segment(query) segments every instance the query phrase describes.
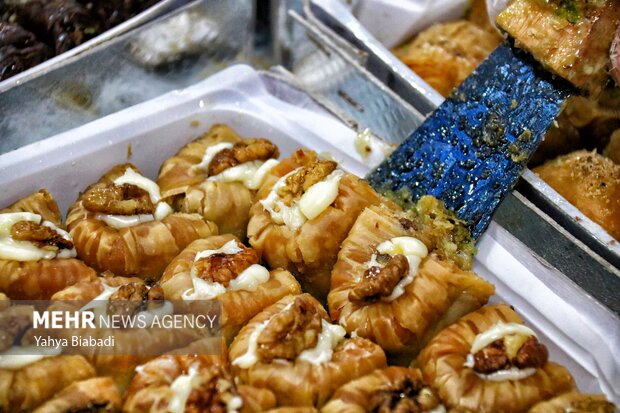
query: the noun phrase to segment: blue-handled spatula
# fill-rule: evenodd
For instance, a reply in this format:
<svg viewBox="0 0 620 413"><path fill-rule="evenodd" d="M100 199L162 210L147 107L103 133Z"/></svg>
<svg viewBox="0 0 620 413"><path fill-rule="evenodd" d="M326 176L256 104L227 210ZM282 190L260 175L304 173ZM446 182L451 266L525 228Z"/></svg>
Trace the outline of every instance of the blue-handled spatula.
<svg viewBox="0 0 620 413"><path fill-rule="evenodd" d="M605 33L599 25L602 19L615 19L619 12L618 0L607 0L595 10L589 10L584 0L583 21L573 23L558 12L558 8L540 6L538 0L515 0L498 20L504 29L532 54L518 48L508 41L498 47L451 95L437 110L378 167L366 178L380 193L389 194L405 207L412 205L421 197L428 194L440 199L469 227L474 238L479 238L489 223L493 213L503 198L515 185L528 160L561 110L563 104L575 87L594 93L603 87L595 78L599 75L583 64L583 55L584 39L575 39L584 32L572 30L572 25L580 24L580 31L589 24L592 29L586 33L585 39L597 44L596 56L589 55L590 60L608 59L609 49L615 30ZM559 62L556 52L563 49L568 55L564 61L575 61L574 70L567 70ZM547 26L547 20L566 23L565 28L552 37ZM548 35L539 42L545 42L545 49L534 41L528 48L529 35L544 32ZM580 76L580 71L589 71L591 76ZM536 60L544 62L547 71Z"/></svg>

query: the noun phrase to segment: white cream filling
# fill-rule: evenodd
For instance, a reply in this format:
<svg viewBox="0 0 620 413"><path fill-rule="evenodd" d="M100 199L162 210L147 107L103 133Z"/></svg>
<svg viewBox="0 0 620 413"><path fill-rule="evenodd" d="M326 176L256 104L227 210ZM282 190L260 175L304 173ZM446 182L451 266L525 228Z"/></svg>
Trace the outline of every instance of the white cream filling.
<svg viewBox="0 0 620 413"><path fill-rule="evenodd" d="M319 365L323 363L331 361L333 353L333 349L343 340L346 334L346 330L339 325L334 325L322 319L322 330L318 338L318 341L314 348L305 350L298 356L298 360L306 361L315 365Z"/></svg>
<svg viewBox="0 0 620 413"><path fill-rule="evenodd" d="M151 202L154 204L158 203L161 199L160 190L157 184L153 181L141 175L134 170L132 168L128 167L123 175L117 178L113 182L114 184L119 186L124 184L128 184L136 186L148 192L150 197Z"/></svg>
<svg viewBox="0 0 620 413"><path fill-rule="evenodd" d="M301 196L299 200L294 200L291 206L285 205L278 195L278 191L286 185L286 179L291 175L295 173L302 168L298 168L279 179L265 199L260 201L265 210L269 212L274 222L278 224L284 224L289 227L295 229L301 227L307 220L316 218L334 202L338 195L338 190L340 181L344 176L344 172L340 170L335 170L322 181L313 185Z"/></svg>
<svg viewBox="0 0 620 413"><path fill-rule="evenodd" d="M245 290L246 291L256 291L259 286L269 280L270 275L268 270L260 264L253 264L242 272L234 279L229 282L229 289L233 291Z"/></svg>
<svg viewBox="0 0 620 413"><path fill-rule="evenodd" d="M18 370L48 357L59 355L63 349L58 347L22 346L13 346L0 353L0 370Z"/></svg>
<svg viewBox="0 0 620 413"><path fill-rule="evenodd" d="M346 334L346 330L339 325L334 325L322 319L322 330L318 338L317 344L311 349L304 350L296 359L318 365L332 360L333 350L344 338ZM257 342L258 338L275 315L267 320L255 326L248 339L248 347L245 354L235 359L232 364L247 369L253 366L258 362L257 347ZM293 303L289 303L281 312L287 311L291 307Z"/></svg>
<svg viewBox="0 0 620 413"><path fill-rule="evenodd" d="M536 333L531 329L519 323L507 323L499 322L487 330L477 335L474 340L470 351L463 366L467 368L474 368L474 356L476 353L495 341L505 338L512 335L529 336L537 337ZM477 376L486 380L493 381L520 380L529 377L535 373L536 369L532 367L523 369L515 367L510 368L497 371L490 374L481 374L476 372Z"/></svg>
<svg viewBox="0 0 620 413"><path fill-rule="evenodd" d="M231 149L234 145L229 142L221 142L208 147L207 148L200 163L193 166L192 168L205 171L209 168L210 164L216 155L220 152L226 149Z"/></svg>
<svg viewBox="0 0 620 413"><path fill-rule="evenodd" d="M413 237L404 236L402 237L396 237L383 242L376 247L377 253L394 256L399 254L405 256L408 262L409 268L407 275L400 280L394 288L389 296L381 298L385 301L391 302L404 294L406 286L412 283L414 279L422 259L428 255L428 250L425 244L421 241ZM365 264L366 270L374 266L382 268L386 265L382 264L377 261L377 254L373 254L370 260ZM356 282L361 282L361 276L357 276Z"/></svg>
<svg viewBox="0 0 620 413"><path fill-rule="evenodd" d="M230 281L228 288L220 283L201 279L196 272L194 265L190 272L193 287L185 291L182 295L182 300L194 300L201 299L208 300L213 299L229 290L234 291L244 290L247 291L256 291L258 287L269 280L270 275L268 270L264 267L257 264L253 264L247 268L234 279ZM216 250L207 250L199 252L195 257L194 262L218 253L223 253L229 255L233 255L242 251L235 240L231 240Z"/></svg>
<svg viewBox="0 0 620 413"><path fill-rule="evenodd" d="M75 248L69 249L61 249L51 250L40 248L31 242L14 240L11 236L11 230L14 224L21 221L26 221L45 226L50 228L63 238L72 242L71 236L65 231L48 221L44 221L40 215L27 212L16 212L14 213L4 213L0 214L0 259L20 261L35 261L43 259L64 258L72 258L77 256Z"/></svg>
<svg viewBox="0 0 620 413"><path fill-rule="evenodd" d="M153 181L137 173L131 168L127 168L124 174L113 181L114 185L132 184L148 192L151 201L155 207L154 214L118 215L97 213L94 218L104 222L109 226L116 229L125 228L156 220L159 221L163 219L174 212L171 206L167 203L161 200L160 190L157 184Z"/></svg>
<svg viewBox="0 0 620 413"><path fill-rule="evenodd" d="M287 305L279 312L271 316L270 318L259 324L255 325L248 339L248 347L245 353L232 361L232 364L238 366L243 369L248 369L255 365L258 361L257 346L257 341L259 336L265 329L269 323L276 315L289 310L295 301L293 301Z"/></svg>
<svg viewBox="0 0 620 413"><path fill-rule="evenodd" d="M92 310L95 315L95 319L98 320L107 314L107 305L110 298L120 287L110 287L106 282L101 282L103 290L100 294L88 303L82 307L79 311L83 311Z"/></svg>
<svg viewBox="0 0 620 413"><path fill-rule="evenodd" d="M230 398L226 402L227 413L238 413L239 409L243 406L243 399L239 396L234 396Z"/></svg>
<svg viewBox="0 0 620 413"><path fill-rule="evenodd" d="M238 244L236 240L230 240L221 247L217 249L213 250L204 250L199 252L195 255L194 262L201 260L199 259L207 258L211 256L216 254L220 254L233 255L243 251L243 250Z"/></svg>
<svg viewBox="0 0 620 413"><path fill-rule="evenodd" d="M270 159L266 161L254 160L227 169L216 175L209 177L208 180L222 182L240 182L247 188L251 190L257 190L261 185L266 175L278 162L276 159ZM207 148L200 163L193 166L192 168L204 171L208 170L211 163L217 154L223 150L232 148L234 145L228 142L221 142Z"/></svg>
<svg viewBox="0 0 620 413"><path fill-rule="evenodd" d="M80 311L84 311L88 310L95 309L103 305L106 305L110 298L120 287L113 287L104 282L101 282L101 286L103 287L103 291L97 296L92 300L81 308Z"/></svg>
<svg viewBox="0 0 620 413"><path fill-rule="evenodd" d="M531 329L519 323L508 323L498 322L497 324L485 331L477 335L472 344L470 353L474 354L481 350L496 340L502 339L506 336L516 334L520 335L537 337L536 333Z"/></svg>
<svg viewBox="0 0 620 413"><path fill-rule="evenodd" d="M173 397L169 400L168 407L168 413L183 413L188 399L193 389L199 385L198 367L194 364L188 369L188 373L179 376L171 383L170 388L173 393Z"/></svg>
<svg viewBox="0 0 620 413"><path fill-rule="evenodd" d="M240 182L247 188L251 190L257 190L262 184L266 176L273 167L278 164L278 161L274 159L270 159L266 161L251 161L227 169L221 172L220 174L209 177L208 180L223 182Z"/></svg>
<svg viewBox="0 0 620 413"><path fill-rule="evenodd" d="M271 318L261 323L256 325L253 330L248 339L248 347L245 353L233 360L232 364L238 366L243 369L248 369L255 365L258 361L257 348L257 340L260 335L265 329L271 320Z"/></svg>
<svg viewBox="0 0 620 413"><path fill-rule="evenodd" d="M475 372L476 375L482 379L496 382L512 380L520 380L531 376L536 373L536 369L532 367L528 368L522 369L516 367L512 367L508 369L499 370L490 374L483 374ZM470 353L467 357L466 361L463 366L469 368L474 368L474 355Z"/></svg>

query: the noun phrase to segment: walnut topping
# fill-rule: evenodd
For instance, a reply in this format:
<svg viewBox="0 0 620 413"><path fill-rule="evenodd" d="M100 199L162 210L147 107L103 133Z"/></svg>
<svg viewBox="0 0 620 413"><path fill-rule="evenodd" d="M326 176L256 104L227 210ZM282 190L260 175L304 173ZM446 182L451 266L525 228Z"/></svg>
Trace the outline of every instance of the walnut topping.
<svg viewBox="0 0 620 413"><path fill-rule="evenodd" d="M105 187L96 187L89 190L83 197L83 205L88 211L114 215L130 215L151 214L156 210L147 191L133 184L124 184L118 185L112 184Z"/></svg>
<svg viewBox="0 0 620 413"><path fill-rule="evenodd" d="M11 237L17 241L28 241L33 243L40 248L50 247L60 249L72 249L73 245L72 241L68 240L63 237L56 231L53 228L30 221L17 221L11 228Z"/></svg>
<svg viewBox="0 0 620 413"><path fill-rule="evenodd" d="M285 205L290 206L293 200L297 198L315 184L323 180L333 172L337 166L337 162L325 160L322 161L316 160L299 169L294 173L288 176L285 181L285 185L278 190L278 195Z"/></svg>
<svg viewBox="0 0 620 413"><path fill-rule="evenodd" d="M149 289L146 284L139 282L133 282L122 286L111 295L108 302L108 314L113 315L121 315L132 316L153 306L164 300L164 295L162 287L158 284L154 285Z"/></svg>
<svg viewBox="0 0 620 413"><path fill-rule="evenodd" d="M199 373L199 379L200 385L193 389L189 395L185 405L184 413L224 413L228 412L228 405L233 397L236 397L236 389L233 380L225 370L218 366L214 365L207 368Z"/></svg>
<svg viewBox="0 0 620 413"><path fill-rule="evenodd" d="M535 367L542 366L548 361L548 351L546 347L540 343L538 341L535 337L529 337L519 350L515 358L512 359L512 363L517 367L522 369L530 367Z"/></svg>
<svg viewBox="0 0 620 413"><path fill-rule="evenodd" d="M225 170L230 168L247 162L259 160L267 160L271 158L276 158L280 155L277 146L265 139L253 139L243 142L237 143L231 148L223 150L217 153L211 161L208 168L208 176L214 176L219 174Z"/></svg>
<svg viewBox="0 0 620 413"><path fill-rule="evenodd" d="M398 382L377 390L371 397L370 402L369 411L379 413L422 413L437 408L440 404L437 398L426 388L422 382L413 380L409 377L402 377Z"/></svg>
<svg viewBox="0 0 620 413"><path fill-rule="evenodd" d="M506 352L503 340L496 340L483 349L477 352L474 356L474 370L479 373L484 374L489 374L493 372L507 368L510 362Z"/></svg>
<svg viewBox="0 0 620 413"><path fill-rule="evenodd" d="M397 254L390 258L383 268L376 266L371 267L365 272L364 276L357 286L350 291L349 295L349 299L354 302L361 302L380 298L390 296L396 286L409 272L409 264L405 255Z"/></svg>
<svg viewBox="0 0 620 413"><path fill-rule="evenodd" d="M312 348L317 344L322 328L321 317L317 315L317 310L311 301L306 297L296 297L290 308L275 315L269 322L257 340L257 353L262 361L268 362L277 358L293 360L306 349Z"/></svg>
<svg viewBox="0 0 620 413"><path fill-rule="evenodd" d="M219 283L228 288L231 280L235 279L239 274L252 265L259 263L258 253L254 250L241 245L238 246L243 250L234 254L216 253L200 259L194 262L193 267L196 272L197 276L205 280Z"/></svg>
<svg viewBox="0 0 620 413"><path fill-rule="evenodd" d="M489 374L514 367L522 369L533 367L541 367L547 362L548 356L548 352L545 346L538 342L535 337L529 336L524 341L514 357L510 357L503 339L496 340L481 350L474 354L474 363L473 368L477 373L484 374Z"/></svg>

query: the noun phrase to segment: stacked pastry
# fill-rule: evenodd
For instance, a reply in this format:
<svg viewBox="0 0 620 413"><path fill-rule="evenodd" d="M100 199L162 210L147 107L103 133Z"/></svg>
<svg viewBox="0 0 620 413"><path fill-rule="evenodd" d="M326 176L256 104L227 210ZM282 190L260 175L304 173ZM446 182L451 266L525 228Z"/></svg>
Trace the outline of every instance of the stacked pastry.
<svg viewBox="0 0 620 413"><path fill-rule="evenodd" d="M4 293L0 309L0 412L197 412L216 411L239 412L535 412L558 411L611 412L616 408L602 396L579 394L568 370L550 361L548 350L507 305L485 306L495 288L470 270L472 249L458 220L432 198L424 198L413 211L405 211L379 195L363 181L309 150L300 149L279 163L277 146L265 139L244 139L224 125L216 125L205 135L189 143L162 165L157 181L149 180L132 164L116 165L81 193L69 210L65 227L53 197L43 189L0 211L0 292ZM126 315L166 311L169 299L196 313L204 310L200 303L221 303L222 341L196 333L151 329L137 332L113 331L121 355L92 353L76 356L54 352L28 357L32 308L10 299L53 299L50 308L69 309L78 299L81 310Z"/></svg>

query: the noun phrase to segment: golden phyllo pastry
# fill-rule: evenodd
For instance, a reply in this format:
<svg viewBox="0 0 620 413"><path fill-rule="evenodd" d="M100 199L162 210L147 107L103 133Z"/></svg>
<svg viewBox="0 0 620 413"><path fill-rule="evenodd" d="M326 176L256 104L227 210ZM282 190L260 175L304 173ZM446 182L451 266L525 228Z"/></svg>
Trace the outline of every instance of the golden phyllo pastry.
<svg viewBox="0 0 620 413"><path fill-rule="evenodd" d="M144 328L107 328L101 326L95 329L64 329L50 331L57 338L64 338L71 342L71 337L75 335L104 339L110 336L114 338L114 347L101 350L100 348L91 348L83 350L100 375L109 376L114 380L119 389L124 390L132 377L136 366L153 358L155 354L161 354L187 345L202 337L202 333L197 329L177 329L171 330L158 326L151 326ZM141 317L146 320L155 315L161 317L174 314L173 302L164 301L164 292L159 284L150 285L140 278L134 277L114 277L109 275L90 282L81 282L55 294L52 299L57 301L51 305L50 310L89 311L111 317Z"/></svg>
<svg viewBox="0 0 620 413"><path fill-rule="evenodd" d="M195 241L169 264L161 279L162 286L169 299L186 301L219 300L222 304L222 325L225 338L230 342L239 329L262 310L287 295L302 293L299 284L288 271L280 269L270 271L260 264L260 257L256 251L246 247L232 235L221 235Z"/></svg>
<svg viewBox="0 0 620 413"><path fill-rule="evenodd" d="M537 174L554 189L592 220L607 230L611 236L620 240L620 165L616 164L611 160L594 152L582 150L561 156L533 170Z"/></svg>
<svg viewBox="0 0 620 413"><path fill-rule="evenodd" d="M364 375L376 369L385 367L386 361L382 348L369 341L361 338L346 339L344 328L331 324L327 314L318 301L308 294L285 297L256 316L241 330L230 347L230 358L234 374L241 383L271 390L276 396L279 407L292 406L309 406L321 407L338 387L353 379Z"/></svg>
<svg viewBox="0 0 620 413"><path fill-rule="evenodd" d="M462 83L474 70L500 43L500 37L468 21L462 20L451 22L435 24L421 33L411 42L395 50L395 55L431 86L444 96L448 96L452 90Z"/></svg>
<svg viewBox="0 0 620 413"><path fill-rule="evenodd" d="M359 413L372 412L383 413L396 412L437 413L446 411L441 402L424 382L420 370L393 366L381 370L377 370L372 373L349 382L336 391L334 395L321 411L323 413Z"/></svg>
<svg viewBox="0 0 620 413"><path fill-rule="evenodd" d="M243 139L226 125L215 125L204 135L185 146L173 157L167 160L161 168L158 181L163 197L171 200L184 212L196 212L202 214L204 218L217 224L221 233L231 233L241 239L245 238L249 211L255 194L269 170L278 163L276 159L279 155L277 146L265 139Z"/></svg>
<svg viewBox="0 0 620 413"><path fill-rule="evenodd" d="M0 412L14 413L29 412L44 403L66 387L75 382L95 377L95 369L83 356L54 356L50 357L25 355L8 355L6 351L0 355ZM36 354L37 350L32 350L31 354Z"/></svg>
<svg viewBox="0 0 620 413"><path fill-rule="evenodd" d="M224 357L200 355L193 356L187 355L164 355L136 368L135 376L127 392L123 409L127 413L176 413L221 412L240 413L263 412L275 406L275 396L267 390L236 384L228 371Z"/></svg>
<svg viewBox="0 0 620 413"><path fill-rule="evenodd" d="M260 252L267 263L273 268L285 268L296 276L305 291L324 301L329 290L330 274L341 244L359 214L366 206L379 203L379 197L367 183L352 175L336 169L337 165L334 161L319 160L315 152L300 149L271 170L257 194L258 202L251 208L248 235L251 245Z"/></svg>
<svg viewBox="0 0 620 413"><path fill-rule="evenodd" d="M211 222L206 221L198 214L175 213L169 204L163 201L158 186L152 181L142 176L137 168L130 164L115 166L97 182L86 189L69 211L67 219L67 226L73 237L78 256L88 264L101 272L108 270L119 276L136 276L153 279L158 279L167 265L183 248L196 239L206 237L217 233L217 226Z"/></svg>
<svg viewBox="0 0 620 413"><path fill-rule="evenodd" d="M382 205L368 207L361 213L343 244L332 273L332 288L328 297L329 310L333 320L343 326L349 333L374 341L389 353L412 357L436 333L462 316L484 305L494 292L494 287L472 272L459 269L453 261L440 257L428 249L426 244L419 239L427 238L415 230L416 225L407 214L393 207Z"/></svg>
<svg viewBox="0 0 620 413"><path fill-rule="evenodd" d="M535 332L523 325L521 320L511 308L505 305L496 305L483 308L464 317L438 334L419 354L418 363L426 380L438 394L448 408L469 412L525 412L536 403L573 389L575 383L567 369L549 361L546 347L538 341Z"/></svg>
<svg viewBox="0 0 620 413"><path fill-rule="evenodd" d="M616 412L616 406L612 403L608 401L604 395L597 395L585 394L574 392L569 392L544 402L539 403L529 410L529 413L612 413Z"/></svg>
<svg viewBox="0 0 620 413"><path fill-rule="evenodd" d="M50 193L43 189L22 199L5 209L0 210L0 291L6 293L11 299L22 300L31 300L48 299L56 292L81 280L90 280L96 277L95 271L79 260L75 258L77 254L72 237L62 229L60 212L55 200Z"/></svg>
<svg viewBox="0 0 620 413"><path fill-rule="evenodd" d="M74 383L67 387L44 404L32 412L35 413L63 413L82 412L105 413L121 413L122 399L112 379L108 377L98 377Z"/></svg>

